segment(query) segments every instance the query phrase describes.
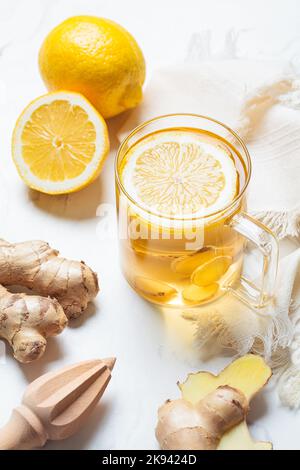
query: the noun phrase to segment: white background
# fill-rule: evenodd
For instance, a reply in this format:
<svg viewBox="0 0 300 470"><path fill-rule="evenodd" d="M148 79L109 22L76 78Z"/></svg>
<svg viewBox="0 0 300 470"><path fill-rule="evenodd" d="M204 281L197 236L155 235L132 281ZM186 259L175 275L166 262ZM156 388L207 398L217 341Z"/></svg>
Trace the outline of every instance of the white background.
<svg viewBox="0 0 300 470"><path fill-rule="evenodd" d="M23 366L14 361L8 351L0 366L0 425L5 423L13 407L18 404L27 383L46 371L85 359L115 355L118 359L111 382L100 405L84 428L75 436L65 441L47 444L47 448L70 449L157 449L154 434L157 407L167 398L180 396L175 383L185 378L188 372L209 368L216 372L229 361L228 357L201 361L199 353L193 346L193 328L174 313L161 313L138 297L126 284L119 271L116 240L98 240L97 227L99 220L95 212L100 203L114 203L113 161L118 144L115 134L124 117L114 118L109 124L112 150L100 179L87 189L68 197L51 197L30 191L21 182L11 161L10 140L15 121L25 105L45 91L37 66L38 49L47 32L63 19L76 14L89 14L107 17L120 23L134 35L142 47L150 74L155 65L182 62L186 56L192 34L207 29L212 30L213 48L218 49L229 29L241 31L240 53L248 57L287 57L300 62L296 44L300 34L300 0L147 0L0 0L0 195L1 237L13 241L29 239L44 239L68 257L83 259L97 271L100 278L101 292L94 305L90 306L82 321L73 324L58 337L50 340L44 357L36 363ZM299 435L300 415L282 408L272 387L253 402L250 417L255 437L272 440L276 449L299 449Z"/></svg>

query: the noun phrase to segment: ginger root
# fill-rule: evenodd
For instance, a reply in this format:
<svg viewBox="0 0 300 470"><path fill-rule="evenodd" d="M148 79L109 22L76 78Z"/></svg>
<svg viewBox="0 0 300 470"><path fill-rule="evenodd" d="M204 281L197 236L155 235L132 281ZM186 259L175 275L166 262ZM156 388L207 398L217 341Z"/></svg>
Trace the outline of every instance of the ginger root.
<svg viewBox="0 0 300 470"><path fill-rule="evenodd" d="M177 450L207 450L211 449L234 450L240 449L247 450L272 450L272 444L267 442L255 442L250 436L245 419L248 409L248 404L253 396L266 384L271 376L271 370L261 357L249 354L234 361L217 376L207 372L201 372L189 375L187 379L183 384L179 384L182 394L182 400L169 401L159 409L156 435L159 443L164 449Z"/></svg>
<svg viewBox="0 0 300 470"><path fill-rule="evenodd" d="M67 324L67 319L62 308L56 299L47 298L39 296L32 296L21 293L16 294L8 292L6 288L0 285L0 337L6 339L13 348L14 355L17 360L23 363L28 363L41 357L45 350L46 346L46 338L52 336L59 334Z"/></svg>
<svg viewBox="0 0 300 470"><path fill-rule="evenodd" d="M59 334L67 324L67 318L77 318L87 306L88 302L96 296L99 290L97 276L84 262L74 261L60 257L58 252L42 241L30 241L13 244L0 239L0 338L6 339L13 348L15 359L25 363L30 362L41 357L45 350L47 337ZM3 286L17 285L31 289L39 295L28 295L24 293L17 294L11 293Z"/></svg>
<svg viewBox="0 0 300 470"><path fill-rule="evenodd" d="M219 443L224 432L240 422L244 419L248 409L248 402L245 396L239 391L231 387L226 386L221 386L194 405L183 399L168 401L158 410L158 424L156 430L156 436L162 448L168 450L215 450Z"/></svg>
<svg viewBox="0 0 300 470"><path fill-rule="evenodd" d="M92 300L97 294L99 290L97 276L83 261L74 261L58 256L59 252L51 248L48 243L41 241L29 241L13 244L0 239L0 284L4 286L19 285L34 290L37 294L56 298L59 302L68 318L75 318L79 316L87 306L88 302Z"/></svg>

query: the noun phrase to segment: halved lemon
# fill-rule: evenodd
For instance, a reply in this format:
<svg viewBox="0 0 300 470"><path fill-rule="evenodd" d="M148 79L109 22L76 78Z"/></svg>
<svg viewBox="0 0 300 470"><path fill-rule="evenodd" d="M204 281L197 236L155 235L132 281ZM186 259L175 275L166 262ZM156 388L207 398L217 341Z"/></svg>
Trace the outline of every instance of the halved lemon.
<svg viewBox="0 0 300 470"><path fill-rule="evenodd" d="M50 194L58 194L69 193L79 190L91 183L99 175L104 161L109 151L109 142L108 133L105 121L95 109L81 94L71 92L61 91L44 95L31 102L20 115L14 130L12 144L12 152L14 161L21 177L28 186L39 191Z"/></svg>
<svg viewBox="0 0 300 470"><path fill-rule="evenodd" d="M148 136L138 142L128 151L122 164L121 173L121 180L128 194L145 210L164 216L190 218L208 215L222 209L233 200L238 190L239 179L233 156L229 148L217 139L209 138L202 131L183 130L161 131Z"/></svg>

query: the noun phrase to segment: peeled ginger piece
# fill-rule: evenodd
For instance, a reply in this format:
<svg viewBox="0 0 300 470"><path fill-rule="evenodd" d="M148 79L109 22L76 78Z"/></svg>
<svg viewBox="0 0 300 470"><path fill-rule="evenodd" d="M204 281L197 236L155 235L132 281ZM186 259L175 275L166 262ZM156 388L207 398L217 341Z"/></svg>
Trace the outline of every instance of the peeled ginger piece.
<svg viewBox="0 0 300 470"><path fill-rule="evenodd" d="M201 372L189 374L185 382L179 385L182 394L182 398L194 404L201 400L210 393L217 389L218 387L226 385L239 390L244 393L248 401L267 383L272 374L271 369L260 356L249 354L234 361L223 370L219 375L215 375L209 372ZM255 442L250 435L246 421L244 421L232 428L223 435L217 449L222 450L272 450L272 444L268 442Z"/></svg>

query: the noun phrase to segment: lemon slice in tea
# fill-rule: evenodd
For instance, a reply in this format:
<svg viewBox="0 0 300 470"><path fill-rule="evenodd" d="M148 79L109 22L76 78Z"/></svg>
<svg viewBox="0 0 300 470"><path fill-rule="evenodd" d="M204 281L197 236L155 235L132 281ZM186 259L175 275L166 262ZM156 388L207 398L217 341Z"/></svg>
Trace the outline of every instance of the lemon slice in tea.
<svg viewBox="0 0 300 470"><path fill-rule="evenodd" d="M158 132L146 137L134 145L127 153L122 163L121 172L121 180L127 192L144 210L164 216L190 218L209 215L223 208L233 200L238 190L238 174L234 160L228 148L223 145L216 139L209 138L201 132L186 130L169 130Z"/></svg>

